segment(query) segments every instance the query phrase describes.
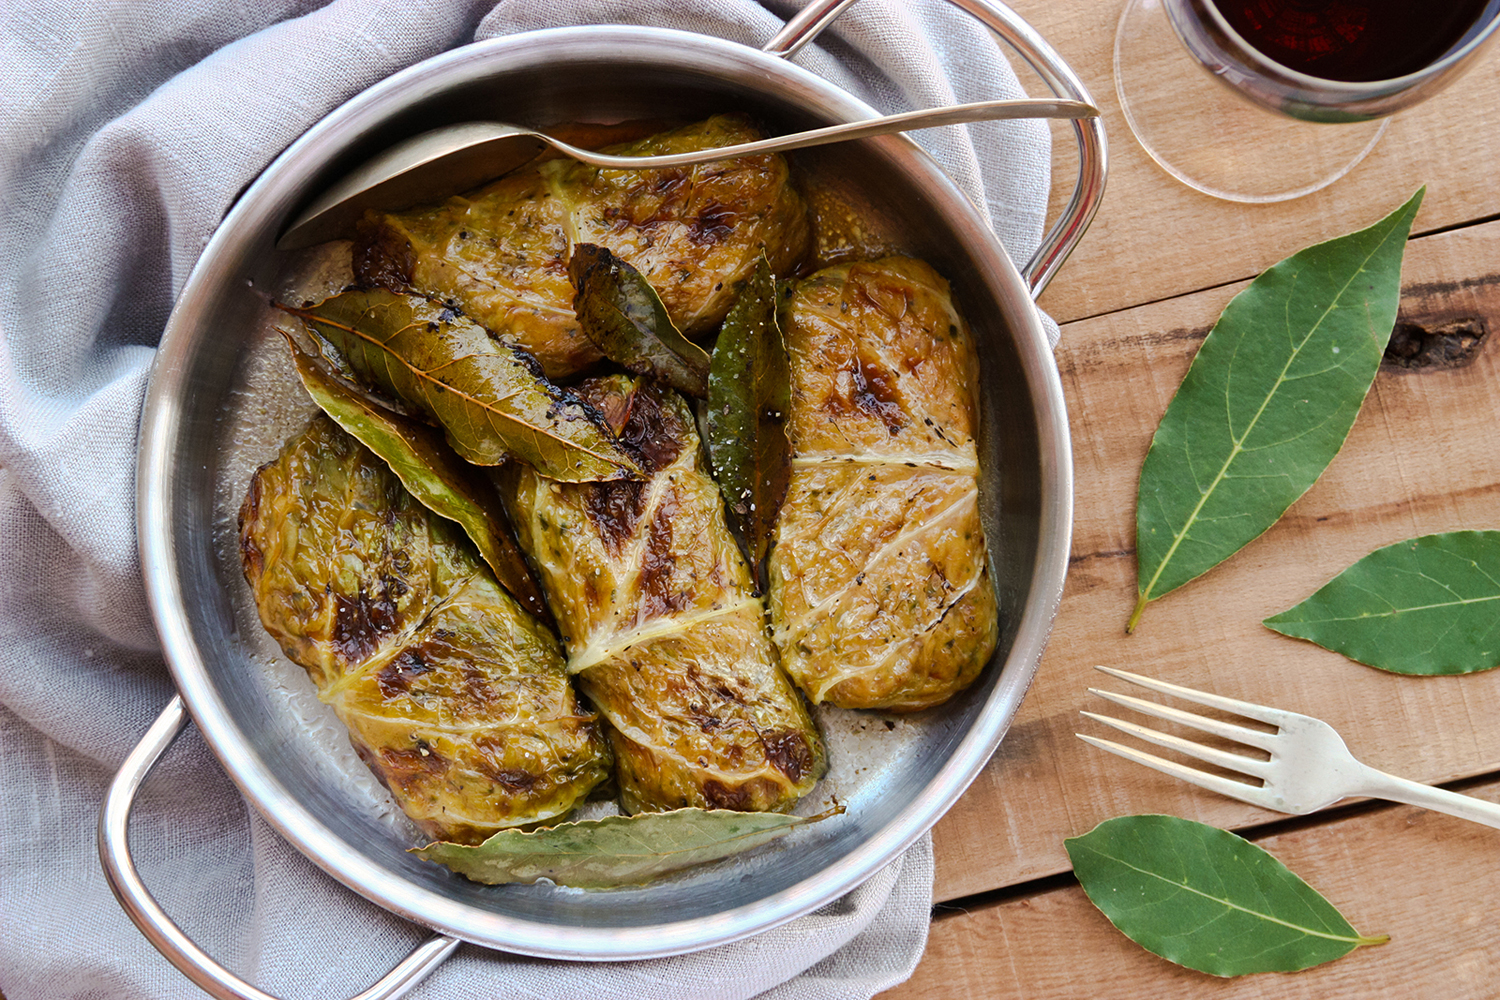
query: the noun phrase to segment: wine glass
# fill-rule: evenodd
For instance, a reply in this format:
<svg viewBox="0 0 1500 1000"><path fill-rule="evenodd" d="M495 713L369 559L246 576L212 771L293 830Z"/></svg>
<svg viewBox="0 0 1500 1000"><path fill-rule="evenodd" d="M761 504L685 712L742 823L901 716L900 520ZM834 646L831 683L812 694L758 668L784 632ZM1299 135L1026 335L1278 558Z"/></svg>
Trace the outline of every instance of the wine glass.
<svg viewBox="0 0 1500 1000"><path fill-rule="evenodd" d="M1283 201L1313 192L1344 176L1369 153L1385 130L1391 114L1434 94L1474 63L1478 51L1500 31L1500 0L1128 0L1117 29L1114 57L1115 84L1128 125L1146 152L1167 172L1189 186L1220 199L1253 203Z"/></svg>

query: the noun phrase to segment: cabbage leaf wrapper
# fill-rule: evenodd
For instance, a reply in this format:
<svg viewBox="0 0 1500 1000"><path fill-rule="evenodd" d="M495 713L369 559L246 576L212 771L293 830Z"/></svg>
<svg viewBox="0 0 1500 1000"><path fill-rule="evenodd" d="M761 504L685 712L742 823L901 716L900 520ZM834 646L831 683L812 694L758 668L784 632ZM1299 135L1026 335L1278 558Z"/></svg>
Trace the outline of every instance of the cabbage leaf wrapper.
<svg viewBox="0 0 1500 1000"><path fill-rule="evenodd" d="M647 480L581 484L551 482L524 467L504 470L504 490L520 544L539 571L580 688L608 722L623 807L628 812L671 810L684 807L761 811L787 810L814 785L825 769L824 744L799 694L781 670L765 630L764 605L755 592L748 567L725 522L722 499L705 466L692 414L681 397L649 381L613 376L584 382L576 391L601 409L649 474Z"/></svg>
<svg viewBox="0 0 1500 1000"><path fill-rule="evenodd" d="M305 668L322 698L348 727L352 745L408 816L429 836L446 841L477 844L501 829L561 818L609 775L610 759L597 716L578 705L556 638L501 588L456 524L434 515L413 498L384 463L326 416L319 416L255 474L240 514L240 551L262 622L290 659Z"/></svg>
<svg viewBox="0 0 1500 1000"><path fill-rule="evenodd" d="M763 250L777 273L788 273L805 255L811 239L805 203L794 187L785 158L768 154L678 168L647 170L605 170L565 158L549 160L437 205L396 213L367 213L354 247L355 276L366 286L419 291L458 307L505 342L534 355L550 379L573 373L600 359L600 350L582 333L573 309L574 289L567 269L575 244L602 245L638 269L659 294L673 323L688 337L707 332L723 319L734 299L735 284L749 275ZM763 138L742 114L721 116L606 149L610 153L649 155L695 151Z"/></svg>
<svg viewBox="0 0 1500 1000"><path fill-rule="evenodd" d="M998 635L998 615L978 508L978 464L972 391L979 369L967 325L954 307L947 282L922 260L892 257L826 268L799 282L782 304L781 323L789 356L792 386L788 432L793 449L792 472L769 561L772 633L786 670L816 704L907 711L938 705L972 682L992 654Z"/></svg>

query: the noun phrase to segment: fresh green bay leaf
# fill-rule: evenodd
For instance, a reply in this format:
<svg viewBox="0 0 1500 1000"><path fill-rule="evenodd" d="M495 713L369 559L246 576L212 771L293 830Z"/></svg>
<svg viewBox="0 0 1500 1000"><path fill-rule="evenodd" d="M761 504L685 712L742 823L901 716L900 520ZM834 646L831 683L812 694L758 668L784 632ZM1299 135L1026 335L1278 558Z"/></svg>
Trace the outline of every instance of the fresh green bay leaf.
<svg viewBox="0 0 1500 1000"><path fill-rule="evenodd" d="M412 851L424 858L441 863L473 880L487 884L532 883L544 877L560 885L589 889L602 889L645 884L672 872L715 861L762 846L796 828L831 816L837 809L808 818L782 814L687 808L670 811L565 823L529 832L510 830L498 832L477 847L439 842Z"/></svg>
<svg viewBox="0 0 1500 1000"><path fill-rule="evenodd" d="M1164 815L1135 815L1106 820L1086 835L1064 841L1075 873L1088 897L1122 933L1148 950L1179 965L1221 977L1272 971L1296 971L1340 958L1358 946L1385 944L1390 938L1361 936L1332 904L1265 850L1234 834L1194 821Z"/></svg>
<svg viewBox="0 0 1500 1000"><path fill-rule="evenodd" d="M532 357L493 339L487 332L452 309L422 297L381 290L346 291L306 309L277 304L335 347L359 380L421 411L443 428L452 447L463 459L478 465L497 465L511 455L549 478L571 482L607 480L639 476L639 466L623 451L598 411L572 393L547 381Z"/></svg>
<svg viewBox="0 0 1500 1000"><path fill-rule="evenodd" d="M1267 270L1231 301L1203 343L1159 425L1142 468L1137 505L1138 602L1126 629L1133 632L1146 605L1207 571L1268 529L1315 481L1339 451L1371 385L1395 321L1404 246L1424 190L1372 227L1304 249Z"/></svg>
<svg viewBox="0 0 1500 1000"><path fill-rule="evenodd" d="M1500 667L1500 530L1430 534L1380 548L1357 561L1299 605L1264 620L1264 625L1285 635L1306 639L1356 661L1391 672L1420 675L1460 674Z"/></svg>
<svg viewBox="0 0 1500 1000"><path fill-rule="evenodd" d="M608 358L634 373L648 376L679 391L701 399L707 395L710 360L709 354L682 334L673 323L660 297L638 270L603 247L586 243L576 245L569 263L569 273L575 288L574 308L584 335Z"/></svg>
<svg viewBox="0 0 1500 1000"><path fill-rule="evenodd" d="M457 457L435 429L382 407L338 378L326 359L301 346L292 336L286 335L299 376L315 403L345 430L386 463L408 491L429 511L460 524L503 587L528 611L544 621L552 620L541 590L510 533L509 522L493 488L478 480L469 466Z"/></svg>
<svg viewBox="0 0 1500 1000"><path fill-rule="evenodd" d="M777 319L778 289L764 253L726 317L713 353L709 379L705 437L713 469L759 580L777 515L787 492L791 471L791 446L785 426L790 403L790 363Z"/></svg>

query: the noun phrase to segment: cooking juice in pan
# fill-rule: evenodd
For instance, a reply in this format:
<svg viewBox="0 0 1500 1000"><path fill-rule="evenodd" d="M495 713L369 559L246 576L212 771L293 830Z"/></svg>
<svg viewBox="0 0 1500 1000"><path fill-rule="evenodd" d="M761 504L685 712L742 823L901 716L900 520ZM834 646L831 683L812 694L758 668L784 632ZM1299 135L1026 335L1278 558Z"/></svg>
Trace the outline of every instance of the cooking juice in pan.
<svg viewBox="0 0 1500 1000"><path fill-rule="evenodd" d="M1270 59L1290 69L1319 78L1351 82L1386 80L1416 72L1435 62L1473 36L1500 13L1500 0L1210 0L1231 26L1246 42Z"/></svg>

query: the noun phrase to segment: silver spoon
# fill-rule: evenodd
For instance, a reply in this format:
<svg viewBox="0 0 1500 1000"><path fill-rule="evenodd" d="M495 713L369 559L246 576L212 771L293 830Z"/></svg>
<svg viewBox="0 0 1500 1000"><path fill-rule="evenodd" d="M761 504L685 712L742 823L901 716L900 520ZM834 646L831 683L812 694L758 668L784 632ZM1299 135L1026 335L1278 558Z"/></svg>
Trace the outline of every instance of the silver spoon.
<svg viewBox="0 0 1500 1000"><path fill-rule="evenodd" d="M495 122L470 122L435 129L394 145L343 177L315 200L276 242L279 250L299 249L351 234L355 224L369 207L393 210L442 199L502 175L530 161L549 147L587 164L614 169L656 169L706 163L746 155L796 149L902 131L989 120L1029 118L1079 119L1098 116L1098 110L1083 102L1055 99L1022 99L979 102L898 114L745 143L679 154L648 156L620 156L587 151L525 127Z"/></svg>

